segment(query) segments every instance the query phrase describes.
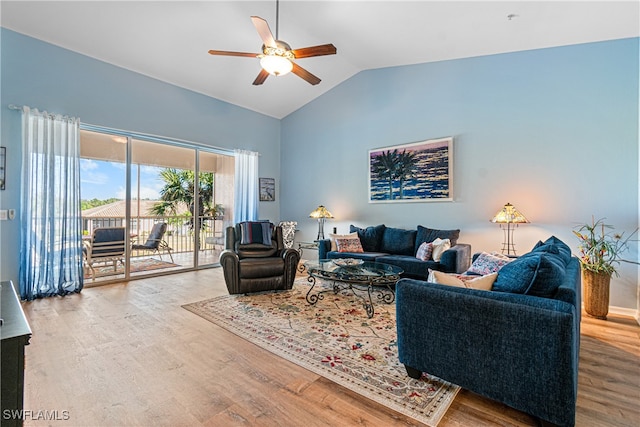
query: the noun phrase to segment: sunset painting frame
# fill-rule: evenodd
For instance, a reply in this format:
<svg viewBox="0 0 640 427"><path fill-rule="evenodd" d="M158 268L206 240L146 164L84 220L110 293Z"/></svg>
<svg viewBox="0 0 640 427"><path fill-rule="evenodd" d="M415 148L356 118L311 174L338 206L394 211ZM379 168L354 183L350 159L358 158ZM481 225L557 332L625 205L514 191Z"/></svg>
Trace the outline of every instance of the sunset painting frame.
<svg viewBox="0 0 640 427"><path fill-rule="evenodd" d="M453 137L446 137L393 146L374 149L368 151L369 195L369 203L420 202L430 202L453 201Z"/></svg>

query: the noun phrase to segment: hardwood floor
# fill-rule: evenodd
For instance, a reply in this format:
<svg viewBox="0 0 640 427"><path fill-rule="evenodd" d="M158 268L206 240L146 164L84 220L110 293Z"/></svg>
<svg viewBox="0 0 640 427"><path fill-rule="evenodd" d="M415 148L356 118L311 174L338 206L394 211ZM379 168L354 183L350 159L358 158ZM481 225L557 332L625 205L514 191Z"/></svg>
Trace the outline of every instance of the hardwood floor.
<svg viewBox="0 0 640 427"><path fill-rule="evenodd" d="M87 426L162 425L169 426L321 426L360 425L365 426L418 425L415 421L377 404L256 346L181 308L183 304L226 294L220 268L84 289L82 294L23 303L33 331L31 343L26 349L25 398L26 426ZM577 426L640 426L640 328L634 319L612 316L605 322L583 316ZM530 416L462 389L439 426L532 426L536 423Z"/></svg>

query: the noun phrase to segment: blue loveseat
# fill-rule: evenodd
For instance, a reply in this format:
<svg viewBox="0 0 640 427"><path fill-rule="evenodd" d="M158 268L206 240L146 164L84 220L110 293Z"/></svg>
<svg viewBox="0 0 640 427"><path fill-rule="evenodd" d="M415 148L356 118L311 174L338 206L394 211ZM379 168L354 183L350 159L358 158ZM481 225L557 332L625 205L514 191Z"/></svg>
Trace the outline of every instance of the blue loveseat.
<svg viewBox="0 0 640 427"><path fill-rule="evenodd" d="M405 366L410 377L418 378L423 371L532 415L546 422L564 426L574 426L577 392L581 302L580 264L577 258L571 256L570 248L553 236L544 243L540 242L531 252L516 259L501 269L491 291L454 287L410 279L401 279L396 286L397 328L399 359Z"/></svg>
<svg viewBox="0 0 640 427"><path fill-rule="evenodd" d="M350 233L357 233L364 252L345 252L331 251L331 239L319 240L318 259L353 258L379 262L398 266L404 270L403 277L426 279L429 274L429 269L447 272L455 272L460 273L466 271L470 265L471 249L470 244L458 243L460 230L440 230L427 228L419 225L416 229L410 230L388 227L385 224L363 228L350 225ZM450 240L451 248L443 252L440 261L424 261L415 257L418 249L423 242L432 242L437 238Z"/></svg>

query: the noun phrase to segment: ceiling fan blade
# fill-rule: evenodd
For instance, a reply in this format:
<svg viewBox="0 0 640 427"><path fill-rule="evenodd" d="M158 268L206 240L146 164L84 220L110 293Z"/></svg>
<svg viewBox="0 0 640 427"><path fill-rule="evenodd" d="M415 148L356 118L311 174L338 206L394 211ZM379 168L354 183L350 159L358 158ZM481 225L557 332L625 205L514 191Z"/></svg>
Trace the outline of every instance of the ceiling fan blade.
<svg viewBox="0 0 640 427"><path fill-rule="evenodd" d="M262 69L258 75L255 80L254 79L253 85L259 85L263 84L266 79L269 75L269 74L266 70Z"/></svg>
<svg viewBox="0 0 640 427"><path fill-rule="evenodd" d="M256 57L260 54L254 53L239 52L229 51L213 50L209 50L208 53L212 55L232 56L247 57Z"/></svg>
<svg viewBox="0 0 640 427"><path fill-rule="evenodd" d="M291 63L293 63L293 67L292 72L303 79L309 83L313 85L316 85L321 82L321 79L311 73L305 69L301 67L294 62Z"/></svg>
<svg viewBox="0 0 640 427"><path fill-rule="evenodd" d="M296 59L318 56L329 55L336 54L337 50L333 44L325 44L321 45L291 50Z"/></svg>
<svg viewBox="0 0 640 427"><path fill-rule="evenodd" d="M268 24L267 21L257 16L250 16L253 23L265 46L272 47L277 47L276 43Z"/></svg>

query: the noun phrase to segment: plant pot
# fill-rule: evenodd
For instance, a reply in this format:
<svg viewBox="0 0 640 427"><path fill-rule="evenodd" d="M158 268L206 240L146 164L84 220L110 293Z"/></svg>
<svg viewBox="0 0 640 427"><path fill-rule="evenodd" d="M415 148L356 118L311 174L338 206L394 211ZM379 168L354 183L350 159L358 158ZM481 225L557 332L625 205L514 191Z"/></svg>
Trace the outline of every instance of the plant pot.
<svg viewBox="0 0 640 427"><path fill-rule="evenodd" d="M600 319L606 320L609 306L609 294L611 274L597 273L582 269L583 297L584 307L587 315Z"/></svg>

